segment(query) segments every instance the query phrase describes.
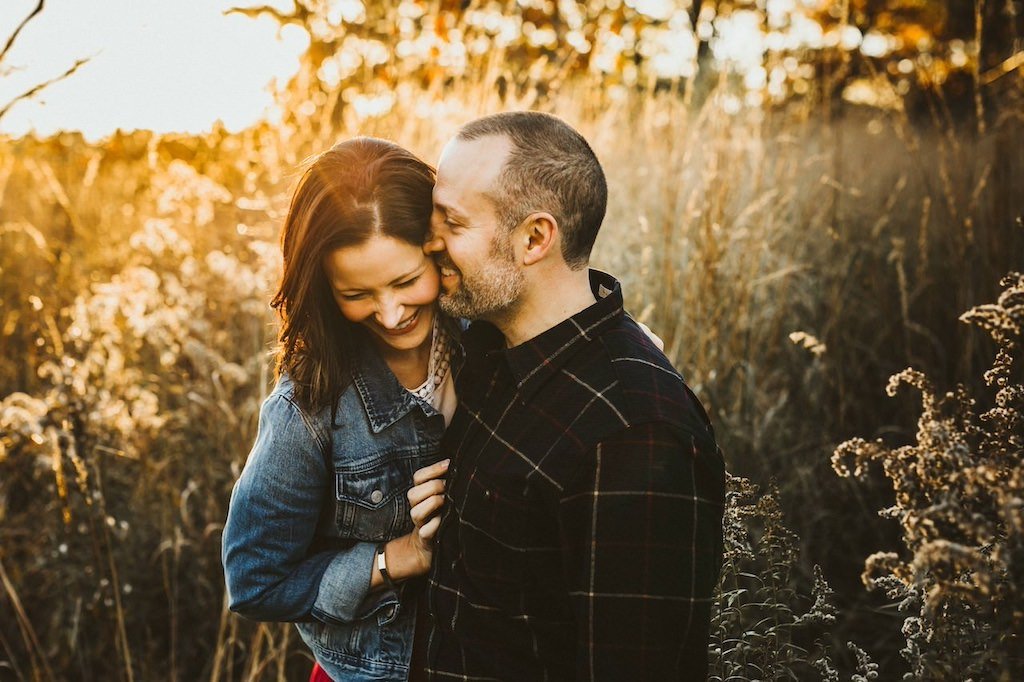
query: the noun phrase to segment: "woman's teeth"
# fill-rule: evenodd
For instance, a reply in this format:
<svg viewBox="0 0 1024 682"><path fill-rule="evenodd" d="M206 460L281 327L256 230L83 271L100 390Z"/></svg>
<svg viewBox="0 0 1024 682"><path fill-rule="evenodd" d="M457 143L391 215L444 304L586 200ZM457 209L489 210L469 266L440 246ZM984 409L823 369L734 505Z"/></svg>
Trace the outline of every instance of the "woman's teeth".
<svg viewBox="0 0 1024 682"><path fill-rule="evenodd" d="M414 314L414 315L404 322L395 326L393 329L397 331L407 328L415 322L418 316L418 313Z"/></svg>

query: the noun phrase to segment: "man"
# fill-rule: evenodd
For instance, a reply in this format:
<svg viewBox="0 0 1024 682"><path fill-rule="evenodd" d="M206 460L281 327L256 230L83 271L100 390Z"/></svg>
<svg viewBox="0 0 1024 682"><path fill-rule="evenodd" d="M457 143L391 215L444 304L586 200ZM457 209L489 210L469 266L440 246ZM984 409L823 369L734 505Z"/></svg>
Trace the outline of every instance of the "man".
<svg viewBox="0 0 1024 682"><path fill-rule="evenodd" d="M438 168L429 252L436 255L442 274L441 308L452 315L476 320L464 334L465 360L456 377L460 405L445 437L445 448L452 456L428 589L428 604L433 623L426 652L428 677L433 680L696 680L706 678L710 605L721 562L724 465L705 411L664 356L623 311L621 289L611 276L586 268L604 213L608 194L603 171L583 137L558 118L534 112L513 112L484 117L465 126L443 151Z"/></svg>

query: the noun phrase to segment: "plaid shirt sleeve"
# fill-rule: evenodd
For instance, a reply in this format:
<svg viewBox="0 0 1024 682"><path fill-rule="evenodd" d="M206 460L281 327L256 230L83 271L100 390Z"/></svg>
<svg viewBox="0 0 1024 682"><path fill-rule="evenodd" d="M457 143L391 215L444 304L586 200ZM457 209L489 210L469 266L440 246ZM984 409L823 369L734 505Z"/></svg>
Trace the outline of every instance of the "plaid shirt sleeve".
<svg viewBox="0 0 1024 682"><path fill-rule="evenodd" d="M684 430L663 422L631 426L597 445L588 462L561 496L559 516L564 572L576 619L576 680L706 680L707 652L711 597L719 576L724 502L724 463L713 440L695 438Z"/></svg>

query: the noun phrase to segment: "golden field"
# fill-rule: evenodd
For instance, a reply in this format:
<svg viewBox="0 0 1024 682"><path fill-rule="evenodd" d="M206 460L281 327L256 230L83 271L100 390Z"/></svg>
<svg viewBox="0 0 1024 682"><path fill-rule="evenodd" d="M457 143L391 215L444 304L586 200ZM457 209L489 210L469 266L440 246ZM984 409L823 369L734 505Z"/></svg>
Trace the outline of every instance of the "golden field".
<svg viewBox="0 0 1024 682"><path fill-rule="evenodd" d="M726 530L727 552L710 650L714 679L1019 679L1024 647L1024 381L1024 281L1006 273L1024 270L1024 133L1019 78L976 110L934 96L922 107L860 105L829 94L735 108L736 83L724 76L693 84L613 84L585 76L505 86L503 66L494 63L464 77L398 86L387 109L338 112L292 116L233 134L219 129L202 136L119 133L93 144L73 133L0 142L0 679L302 680L311 662L290 626L249 623L226 612L219 550L228 497L255 433L259 404L271 385L275 321L268 306L279 268L277 235L302 159L346 136L389 137L431 161L460 124L479 114L528 106L561 115L589 138L609 176L610 209L592 262L622 279L629 310L665 339L667 354L709 408L733 476ZM886 389L890 376L912 366L901 380L924 391Z"/></svg>

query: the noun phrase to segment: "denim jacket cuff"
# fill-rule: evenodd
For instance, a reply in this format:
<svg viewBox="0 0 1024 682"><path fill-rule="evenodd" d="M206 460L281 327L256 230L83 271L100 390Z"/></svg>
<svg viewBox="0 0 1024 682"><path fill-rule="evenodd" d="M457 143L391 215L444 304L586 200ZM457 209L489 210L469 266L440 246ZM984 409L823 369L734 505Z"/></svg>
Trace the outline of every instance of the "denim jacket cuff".
<svg viewBox="0 0 1024 682"><path fill-rule="evenodd" d="M321 579L316 599L312 610L314 614L345 623L352 622L362 615L364 603L370 592L370 583L376 544L367 542L360 542L347 549L338 553L331 561Z"/></svg>

